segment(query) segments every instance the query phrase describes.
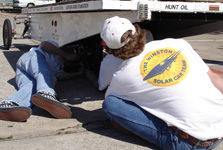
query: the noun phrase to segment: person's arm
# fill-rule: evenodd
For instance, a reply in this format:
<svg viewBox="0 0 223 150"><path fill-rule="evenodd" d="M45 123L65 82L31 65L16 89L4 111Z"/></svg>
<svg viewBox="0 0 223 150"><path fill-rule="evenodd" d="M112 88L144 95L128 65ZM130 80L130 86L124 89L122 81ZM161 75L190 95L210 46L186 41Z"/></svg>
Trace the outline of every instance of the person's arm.
<svg viewBox="0 0 223 150"><path fill-rule="evenodd" d="M99 76L98 81L99 87L98 87L100 91L107 89L110 84L111 80L112 80L113 76L114 73L119 70L120 69L118 69L121 64L122 64L123 60L112 55L113 54L109 54L107 55L106 55L101 63L100 68Z"/></svg>
<svg viewBox="0 0 223 150"><path fill-rule="evenodd" d="M213 71L212 72L210 68L207 73L209 76L214 86L223 94L223 79L215 73Z"/></svg>
<svg viewBox="0 0 223 150"><path fill-rule="evenodd" d="M79 59L79 58L80 57L75 54L71 54L66 52L50 43L46 41L42 42L41 42L39 46L41 50L42 49L44 51L49 52L47 53L52 53L58 55L59 55L63 58L69 61L75 61Z"/></svg>
<svg viewBox="0 0 223 150"><path fill-rule="evenodd" d="M106 55L101 63L100 68L99 74L99 78L92 72L88 70L85 70L85 75L88 80L100 91L103 91L107 89L112 79L113 75L118 69L118 68L123 61L119 58L112 56L114 55L109 54L107 55Z"/></svg>

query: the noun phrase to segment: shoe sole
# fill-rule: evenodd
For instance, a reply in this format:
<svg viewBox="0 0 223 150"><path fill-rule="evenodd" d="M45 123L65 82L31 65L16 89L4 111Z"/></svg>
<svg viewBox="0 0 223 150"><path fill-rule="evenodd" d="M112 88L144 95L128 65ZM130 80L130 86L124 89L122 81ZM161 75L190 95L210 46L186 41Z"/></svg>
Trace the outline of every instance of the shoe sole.
<svg viewBox="0 0 223 150"><path fill-rule="evenodd" d="M48 99L39 95L33 95L32 98L32 103L37 106L47 111L53 116L57 118L62 119L71 118L72 116L72 114L69 108L63 104L59 102L51 100Z"/></svg>
<svg viewBox="0 0 223 150"><path fill-rule="evenodd" d="M1 108L0 111L0 119L3 120L10 121L21 122L27 120L31 115L31 110L30 108L18 106L19 107L9 108Z"/></svg>

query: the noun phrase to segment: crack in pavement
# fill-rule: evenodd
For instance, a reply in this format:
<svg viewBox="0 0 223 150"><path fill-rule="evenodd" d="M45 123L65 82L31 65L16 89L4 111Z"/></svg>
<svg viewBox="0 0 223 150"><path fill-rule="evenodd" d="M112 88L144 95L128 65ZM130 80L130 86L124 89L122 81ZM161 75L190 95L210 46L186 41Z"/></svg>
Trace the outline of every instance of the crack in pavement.
<svg viewBox="0 0 223 150"><path fill-rule="evenodd" d="M108 130L112 129L112 127L108 119L106 120L98 120L81 124L78 124L74 126L65 128L62 128L55 131L53 131L49 133L40 134L36 135L29 135L21 137L18 137L14 138L13 135L10 135L11 138L4 137L3 136L1 141L0 139L0 142L14 141L30 139L40 138L43 137L56 136L70 134L80 133L89 132Z"/></svg>

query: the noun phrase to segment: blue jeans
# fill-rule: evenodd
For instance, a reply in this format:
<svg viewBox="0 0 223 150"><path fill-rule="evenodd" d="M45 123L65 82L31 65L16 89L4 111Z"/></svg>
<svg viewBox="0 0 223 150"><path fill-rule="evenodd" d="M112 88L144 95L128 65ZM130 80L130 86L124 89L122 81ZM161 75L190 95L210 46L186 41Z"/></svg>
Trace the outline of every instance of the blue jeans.
<svg viewBox="0 0 223 150"><path fill-rule="evenodd" d="M54 86L55 88L56 78L54 74L51 70L45 59L44 55L40 52L36 51L29 51L21 56L18 61L16 67L16 83L18 87L18 91L11 96L5 99L5 101L6 101L10 100L15 102L21 106L31 107L32 105L31 98L34 93L42 91L47 91L55 95Z"/></svg>
<svg viewBox="0 0 223 150"><path fill-rule="evenodd" d="M114 96L108 96L103 103L103 110L110 120L114 121L123 127L128 130L149 142L156 145L162 149L165 150L192 150L190 149L205 150L213 149L216 147L222 142L220 141L214 144L209 147L204 147L196 146L200 143L194 144L193 144L186 140L182 138L174 131L169 127L167 125L165 122L144 110L132 102L124 100Z"/></svg>

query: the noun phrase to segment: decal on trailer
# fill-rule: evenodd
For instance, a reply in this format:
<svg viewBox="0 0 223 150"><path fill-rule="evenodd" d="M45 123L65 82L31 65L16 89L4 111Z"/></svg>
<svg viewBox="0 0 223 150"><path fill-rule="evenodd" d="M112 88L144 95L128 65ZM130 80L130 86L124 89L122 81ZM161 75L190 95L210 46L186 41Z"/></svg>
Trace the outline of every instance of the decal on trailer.
<svg viewBox="0 0 223 150"><path fill-rule="evenodd" d="M161 3L161 10L168 11L190 11L195 9L195 5L193 5L190 3L181 3L167 2L169 3L164 2L166 3Z"/></svg>
<svg viewBox="0 0 223 150"><path fill-rule="evenodd" d="M194 13L201 12L203 13L208 12L223 12L223 4L219 3L198 3L180 2L148 2L146 3L140 3L139 8L139 14L142 16L140 13L144 13L145 14L149 12L149 11L170 12L196 12Z"/></svg>
<svg viewBox="0 0 223 150"><path fill-rule="evenodd" d="M209 10L212 11L219 11L219 5L209 5Z"/></svg>
<svg viewBox="0 0 223 150"><path fill-rule="evenodd" d="M53 40L59 41L60 39L60 35L56 33L52 33Z"/></svg>
<svg viewBox="0 0 223 150"><path fill-rule="evenodd" d="M188 6L186 5L173 5L167 4L165 7L166 10L188 10Z"/></svg>
<svg viewBox="0 0 223 150"><path fill-rule="evenodd" d="M30 13L35 13L52 12L63 12L74 11L83 10L81 11L85 10L98 9L100 8L99 2L95 3L89 2L83 2L85 3L80 3L68 4L60 5L50 6L46 6L34 8L29 8L25 10L24 8L23 13L27 12Z"/></svg>

